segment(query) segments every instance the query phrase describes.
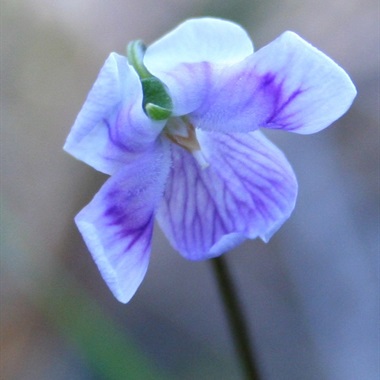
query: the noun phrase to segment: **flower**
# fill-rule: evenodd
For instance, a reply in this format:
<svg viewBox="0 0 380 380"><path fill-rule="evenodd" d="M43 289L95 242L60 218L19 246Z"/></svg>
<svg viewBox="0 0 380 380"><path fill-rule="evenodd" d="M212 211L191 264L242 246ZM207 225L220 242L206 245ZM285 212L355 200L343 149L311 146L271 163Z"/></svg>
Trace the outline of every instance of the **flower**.
<svg viewBox="0 0 380 380"><path fill-rule="evenodd" d="M111 176L92 200L74 219L104 279L118 300L125 303L130 300L145 276L149 261L154 220L156 219L174 248L188 260L201 260L215 257L233 248L244 240L259 237L266 242L291 214L297 195L297 181L290 165L283 154L257 129L266 128L308 134L323 130L347 111L357 92L347 74L333 61L292 32L286 32L271 43L254 53L252 43L244 30L232 22L211 18L189 19L147 48L139 42L130 45L128 59L113 52L106 61L73 126L64 148L67 152L98 170Z"/></svg>

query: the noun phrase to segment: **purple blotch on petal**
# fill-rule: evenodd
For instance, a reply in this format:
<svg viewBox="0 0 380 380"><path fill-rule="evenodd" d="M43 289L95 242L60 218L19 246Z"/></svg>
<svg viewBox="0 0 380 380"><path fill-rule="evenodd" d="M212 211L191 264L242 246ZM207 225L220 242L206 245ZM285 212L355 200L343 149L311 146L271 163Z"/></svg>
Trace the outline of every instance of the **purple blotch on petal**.
<svg viewBox="0 0 380 380"><path fill-rule="evenodd" d="M188 116L192 123L202 130L229 133L253 131L261 127L286 130L304 134L313 133L325 128L347 111L356 94L356 90L347 74L335 63L329 58L293 33L287 32L274 41L239 63L213 72L211 84L207 90L207 94L202 105Z"/></svg>
<svg viewBox="0 0 380 380"><path fill-rule="evenodd" d="M76 220L79 229L104 279L116 297L122 302L128 302L143 279L148 266L150 253L155 211L161 199L170 164L169 153L167 143L159 140L152 149L139 156L133 163L128 163L107 181L89 204L77 215Z"/></svg>

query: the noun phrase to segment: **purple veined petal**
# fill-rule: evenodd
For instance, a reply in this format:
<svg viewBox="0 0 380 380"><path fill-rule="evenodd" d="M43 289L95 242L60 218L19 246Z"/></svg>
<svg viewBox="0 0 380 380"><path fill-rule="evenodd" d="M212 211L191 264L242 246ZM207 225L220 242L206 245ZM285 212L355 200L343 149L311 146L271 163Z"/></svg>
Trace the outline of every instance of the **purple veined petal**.
<svg viewBox="0 0 380 380"><path fill-rule="evenodd" d="M109 179L86 207L75 218L78 227L105 281L117 299L124 303L128 302L134 294L144 277L148 266L151 248L151 242L155 211L163 195L164 187L170 164L170 151L165 141L163 146L161 142L156 144L155 148L143 155L135 163L127 164Z"/></svg>
<svg viewBox="0 0 380 380"><path fill-rule="evenodd" d="M166 187L164 199L157 214L158 222L173 246L177 250L185 257L192 260L201 260L217 256L241 243L244 239L260 237L266 242L270 238L290 215L294 207L297 194L297 182L292 169L282 152L269 141L261 132L228 134L211 133L197 130L197 135L205 158L209 166L202 170L192 155L183 149L173 145L172 150L173 163Z"/></svg>
<svg viewBox="0 0 380 380"><path fill-rule="evenodd" d="M120 168L124 163L134 159L136 154L144 150L146 146L153 143L165 124L154 122L144 114L142 107L142 89L138 75L128 63L125 57L112 53L105 62L81 110L78 115L65 144L64 148L67 152L98 170L111 175Z"/></svg>
<svg viewBox="0 0 380 380"><path fill-rule="evenodd" d="M190 117L194 125L205 130L210 130L226 132L242 132L253 131L260 127L279 129L305 134L314 133L327 127L347 111L356 95L356 89L345 71L329 58L293 32L286 32L277 39L240 63L224 70L209 89L208 94L201 107L192 113Z"/></svg>
<svg viewBox="0 0 380 380"><path fill-rule="evenodd" d="M198 108L201 104L210 84L210 75L221 66L229 65L239 62L253 53L253 45L247 33L238 25L229 21L212 18L201 18L188 20L148 47L145 55L144 62L149 71L161 80L168 86L174 104L174 115L184 115Z"/></svg>

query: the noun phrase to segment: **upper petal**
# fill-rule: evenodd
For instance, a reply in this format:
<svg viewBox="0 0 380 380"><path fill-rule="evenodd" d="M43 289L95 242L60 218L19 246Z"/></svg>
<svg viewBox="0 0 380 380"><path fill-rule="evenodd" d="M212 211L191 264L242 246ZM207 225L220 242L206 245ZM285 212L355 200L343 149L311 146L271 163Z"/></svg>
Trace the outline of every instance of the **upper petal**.
<svg viewBox="0 0 380 380"><path fill-rule="evenodd" d="M147 117L142 108L142 90L139 78L135 71L128 63L125 57L112 53L105 62L81 110L78 115L65 144L64 148L68 153L92 166L96 169L108 174L112 174L126 162L134 158L135 154L142 151L153 142L163 127L163 123L154 122Z"/></svg>
<svg viewBox="0 0 380 380"><path fill-rule="evenodd" d="M229 64L238 62L253 53L253 46L251 41L245 30L238 25L232 22L215 18L201 18L187 20L148 47L145 55L144 62L149 71L154 75L159 77L160 73L164 72L168 72L179 64L206 62L217 64Z"/></svg>
<svg viewBox="0 0 380 380"><path fill-rule="evenodd" d="M286 32L277 39L240 63L228 68L216 76L201 107L193 112L191 118L194 124L201 129L228 132L241 132L252 131L260 127L280 129L306 134L316 132L328 126L346 112L350 106L356 94L356 89L345 71L329 58L294 33Z"/></svg>
<svg viewBox="0 0 380 380"><path fill-rule="evenodd" d="M198 137L205 159L210 165L205 169L201 169L190 153L179 147L172 145L172 155L173 163L166 187L164 199L157 214L158 221L173 246L185 257L192 260L198 260L213 257L231 249L246 238L262 237L266 241L290 215L294 207L297 191L297 184L293 171L283 154L258 131L250 134L216 134L198 131Z"/></svg>
<svg viewBox="0 0 380 380"><path fill-rule="evenodd" d="M76 223L105 281L118 300L125 303L129 301L142 281L148 267L155 210L161 199L170 164L169 149L164 146L157 145L153 150L147 152L132 164L127 164L107 181L93 199L76 217Z"/></svg>
<svg viewBox="0 0 380 380"><path fill-rule="evenodd" d="M210 71L215 70L220 66L230 65L240 61L253 53L253 45L247 33L238 25L229 21L212 18L189 19L148 47L144 58L144 62L149 71L167 85L173 101L175 115L184 115L199 107L203 101L202 97L208 88Z"/></svg>

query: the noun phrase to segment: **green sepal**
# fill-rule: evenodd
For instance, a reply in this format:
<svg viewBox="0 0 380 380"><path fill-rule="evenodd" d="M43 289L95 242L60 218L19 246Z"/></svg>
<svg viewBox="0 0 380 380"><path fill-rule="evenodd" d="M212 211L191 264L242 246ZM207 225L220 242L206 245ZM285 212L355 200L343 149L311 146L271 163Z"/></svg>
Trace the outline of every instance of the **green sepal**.
<svg viewBox="0 0 380 380"><path fill-rule="evenodd" d="M141 80L143 92L143 107L147 115L152 119L157 121L167 119L171 116L173 107L172 101L164 84L150 73L145 66L143 60L145 54L146 48L142 41L136 40L128 44L127 51L129 63L134 67Z"/></svg>
<svg viewBox="0 0 380 380"><path fill-rule="evenodd" d="M151 77L142 79L141 82L142 83L144 99L143 104L145 110L149 117L155 120L164 120L170 117L172 113L173 107L172 101L164 85L158 78L151 76Z"/></svg>
<svg viewBox="0 0 380 380"><path fill-rule="evenodd" d="M154 104L150 103L149 103L145 106L145 110L148 116L152 119L156 121L164 120L168 119L171 115L171 111L165 108L163 108Z"/></svg>

